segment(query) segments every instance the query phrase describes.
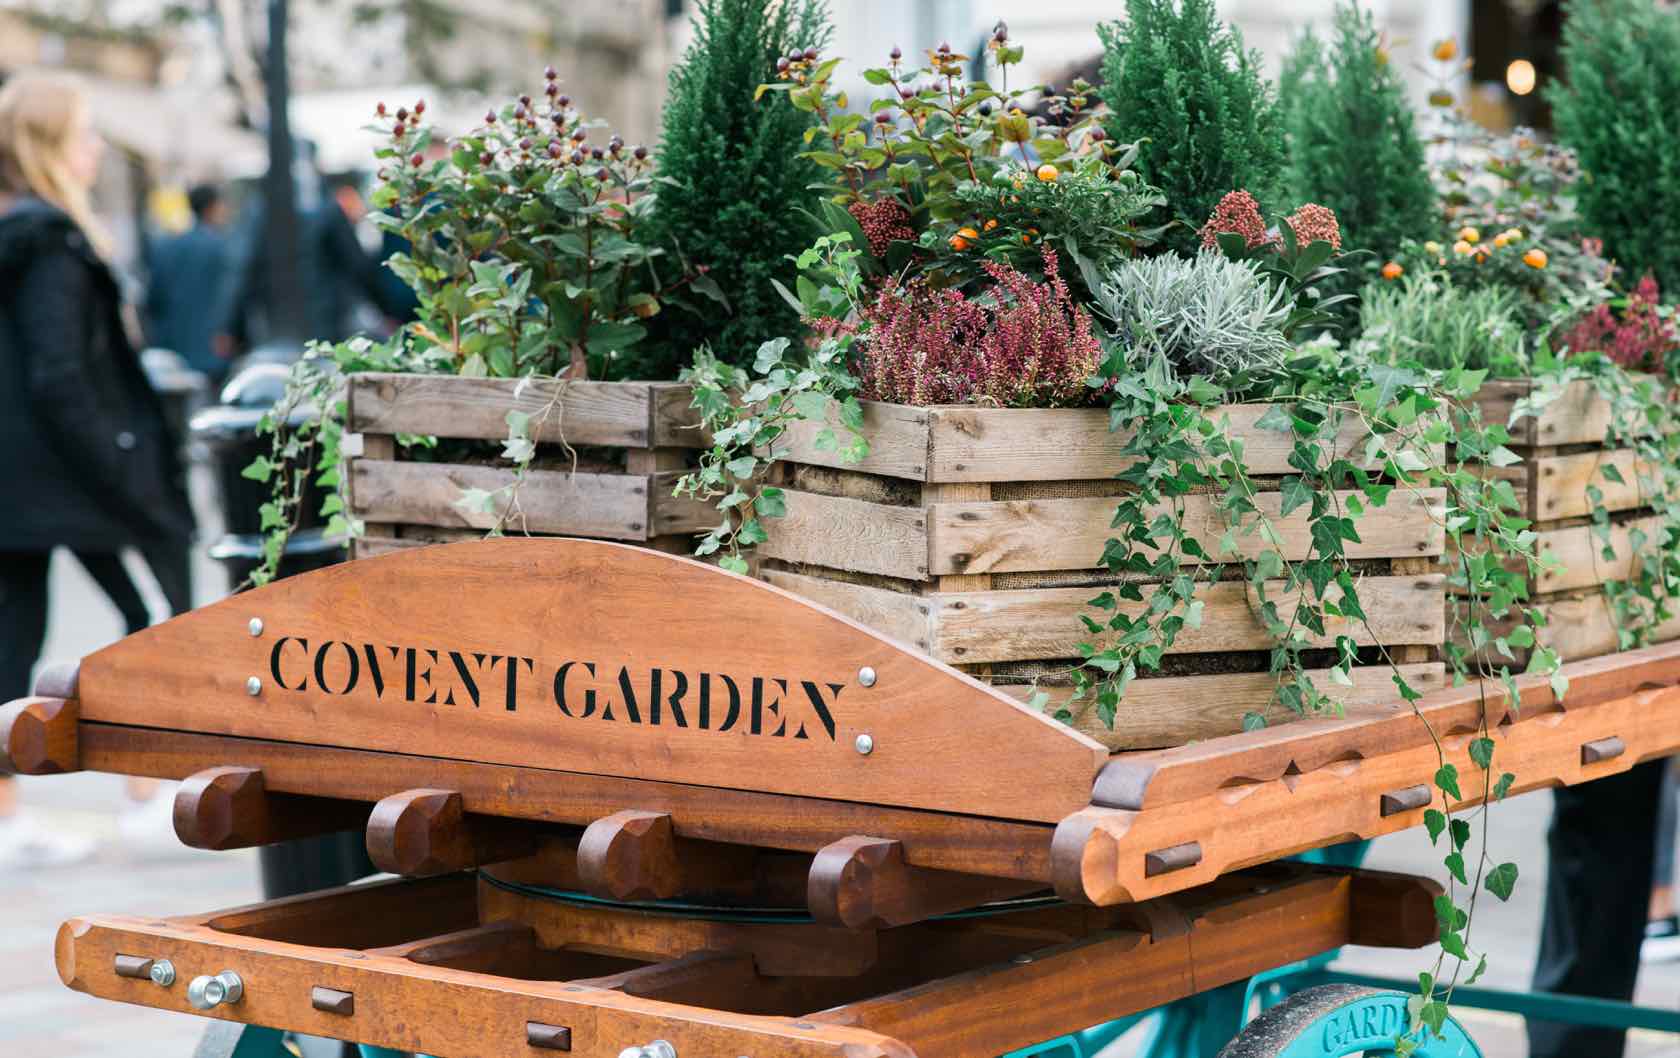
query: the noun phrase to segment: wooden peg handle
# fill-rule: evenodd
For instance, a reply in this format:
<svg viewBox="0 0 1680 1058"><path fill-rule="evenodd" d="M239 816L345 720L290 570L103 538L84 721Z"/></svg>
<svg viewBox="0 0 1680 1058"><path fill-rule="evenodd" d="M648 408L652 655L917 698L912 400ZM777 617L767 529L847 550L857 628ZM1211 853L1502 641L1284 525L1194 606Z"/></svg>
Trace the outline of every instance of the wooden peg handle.
<svg viewBox="0 0 1680 1058"><path fill-rule="evenodd" d="M682 868L670 815L663 813L633 810L625 810L596 821L585 830L578 848L578 872L584 888L590 893L620 900L669 899L682 891Z"/></svg>
<svg viewBox="0 0 1680 1058"><path fill-rule="evenodd" d="M76 703L62 698L36 696L18 699L0 708L0 773L40 775L80 771L80 761L77 728L79 709Z"/></svg>
<svg viewBox="0 0 1680 1058"><path fill-rule="evenodd" d="M217 767L200 772L184 780L175 797L173 818L179 840L190 847L219 850L256 846L359 827L367 812L366 804L312 796L269 793L261 770L245 767Z"/></svg>
<svg viewBox="0 0 1680 1058"><path fill-rule="evenodd" d="M880 928L904 925L942 914L1033 891L1041 886L1035 883L920 868L907 864L901 842L868 836L850 836L824 847L813 859L808 878L807 899L810 911L818 921L853 929Z"/></svg>
<svg viewBox="0 0 1680 1058"><path fill-rule="evenodd" d="M539 849L539 829L516 821L467 813L459 791L423 788L405 791L382 799L374 807L367 823L366 840L370 859L383 870L406 876L421 876L439 874L532 855Z"/></svg>

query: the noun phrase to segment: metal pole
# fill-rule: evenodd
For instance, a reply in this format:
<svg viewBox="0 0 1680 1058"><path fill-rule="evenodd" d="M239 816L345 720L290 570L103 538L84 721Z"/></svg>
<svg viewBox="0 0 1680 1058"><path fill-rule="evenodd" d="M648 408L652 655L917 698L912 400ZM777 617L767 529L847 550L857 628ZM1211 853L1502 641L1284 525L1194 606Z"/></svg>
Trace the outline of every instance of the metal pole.
<svg viewBox="0 0 1680 1058"><path fill-rule="evenodd" d="M266 251L268 255L266 314L270 341L300 345L305 337L303 303L298 271L297 198L294 180L294 148L288 121L289 90L286 45L288 21L287 0L268 0L268 55L266 75L268 122L269 165L264 186Z"/></svg>

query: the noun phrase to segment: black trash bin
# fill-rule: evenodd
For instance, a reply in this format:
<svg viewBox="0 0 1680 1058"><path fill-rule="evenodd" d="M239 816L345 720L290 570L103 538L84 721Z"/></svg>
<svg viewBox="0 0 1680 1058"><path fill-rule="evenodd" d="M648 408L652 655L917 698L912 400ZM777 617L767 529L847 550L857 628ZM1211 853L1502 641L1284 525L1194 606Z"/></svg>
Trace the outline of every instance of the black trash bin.
<svg viewBox="0 0 1680 1058"><path fill-rule="evenodd" d="M225 533L208 551L228 572L230 584L238 591L262 561L264 541L258 508L269 499L269 485L245 478L241 473L258 455L269 452L269 438L256 434L257 423L284 393L289 364L283 357L261 353L235 366L221 392L222 403L197 413L190 422L193 439L205 447L214 473L223 514ZM366 853L364 832L357 830L264 846L259 851L264 898L272 899L344 884L377 871ZM319 569L345 559L342 541L325 536L318 514L325 492L312 484L303 499L299 527L289 539L277 571L278 578ZM294 414L294 424L315 414L305 408Z"/></svg>

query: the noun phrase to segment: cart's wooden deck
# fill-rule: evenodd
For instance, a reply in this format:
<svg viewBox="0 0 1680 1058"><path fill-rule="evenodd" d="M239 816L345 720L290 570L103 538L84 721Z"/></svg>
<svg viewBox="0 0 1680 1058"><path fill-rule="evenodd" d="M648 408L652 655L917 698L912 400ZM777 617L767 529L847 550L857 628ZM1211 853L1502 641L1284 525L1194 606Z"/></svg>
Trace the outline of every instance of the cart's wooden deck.
<svg viewBox="0 0 1680 1058"><path fill-rule="evenodd" d="M1680 645L1665 646L1568 665L1568 698L1560 705L1545 679L1519 679L1520 703L1507 703L1497 683L1436 692L1411 711L1307 721L1176 749L1116 755L994 690L835 614L766 585L687 560L613 544L573 540L498 540L407 551L279 582L153 627L42 679L37 696L5 707L6 752L15 771L87 769L182 779L198 776L183 796L183 835L208 847L230 847L363 821L392 862L486 863L509 819L582 828L637 812L660 822L613 825L642 841L815 853L811 878L890 861L906 871L990 881L979 892L1052 884L1064 897L1103 905L1142 900L1204 884L1224 872L1347 839L1416 826L1431 796L1438 738L1476 800L1481 773L1468 760L1468 742L1485 727L1496 743L1493 773L1514 773L1513 791L1593 779L1680 750Z"/></svg>

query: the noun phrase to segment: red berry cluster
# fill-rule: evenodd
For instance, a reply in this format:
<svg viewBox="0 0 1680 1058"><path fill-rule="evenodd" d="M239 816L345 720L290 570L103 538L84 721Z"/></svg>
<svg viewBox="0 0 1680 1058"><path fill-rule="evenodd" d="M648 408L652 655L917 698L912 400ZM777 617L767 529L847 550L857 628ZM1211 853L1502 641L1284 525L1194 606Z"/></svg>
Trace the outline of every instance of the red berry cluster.
<svg viewBox="0 0 1680 1058"><path fill-rule="evenodd" d="M868 241L871 253L878 258L884 256L891 241L914 240L916 234L910 225L910 216L908 210L896 200L891 198L883 198L874 202L854 201L846 207L862 229Z"/></svg>

